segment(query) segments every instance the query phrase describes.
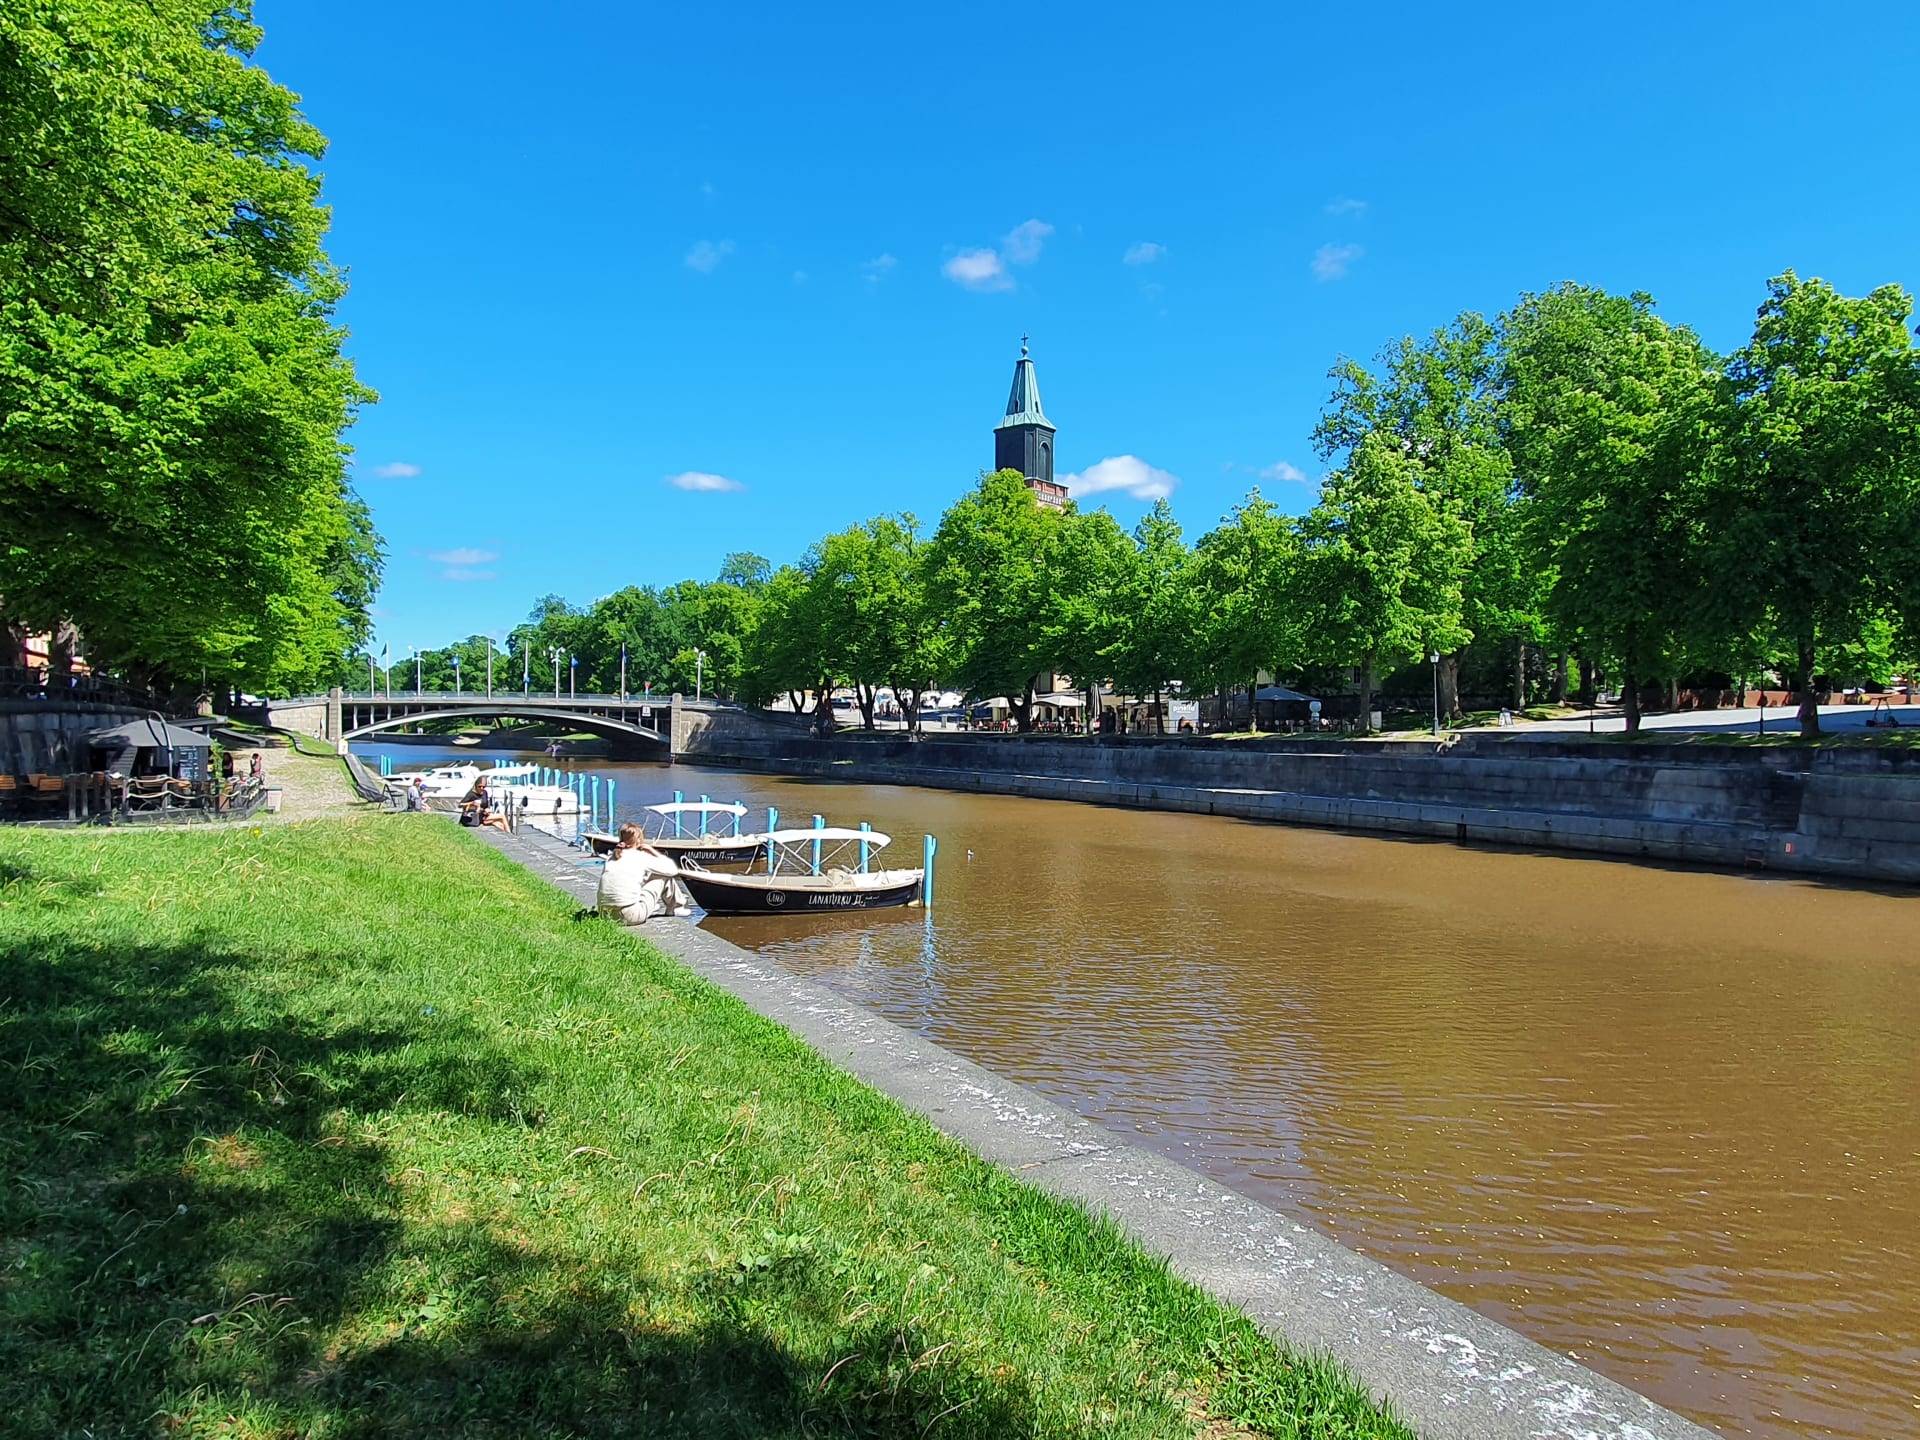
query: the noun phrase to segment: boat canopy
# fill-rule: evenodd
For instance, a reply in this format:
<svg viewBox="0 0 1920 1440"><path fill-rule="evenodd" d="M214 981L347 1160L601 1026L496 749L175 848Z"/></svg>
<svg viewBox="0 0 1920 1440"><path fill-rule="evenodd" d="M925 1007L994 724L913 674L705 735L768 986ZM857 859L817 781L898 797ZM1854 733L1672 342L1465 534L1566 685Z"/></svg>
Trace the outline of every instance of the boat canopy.
<svg viewBox="0 0 1920 1440"><path fill-rule="evenodd" d="M781 830L768 833L758 838L784 846L813 841L842 842L864 842L879 848L891 844L891 837L881 832L840 827L814 828Z"/></svg>
<svg viewBox="0 0 1920 1440"><path fill-rule="evenodd" d="M650 805L644 808L650 813L666 816L691 813L722 813L744 818L748 809L744 804L703 801L695 802L680 801Z"/></svg>

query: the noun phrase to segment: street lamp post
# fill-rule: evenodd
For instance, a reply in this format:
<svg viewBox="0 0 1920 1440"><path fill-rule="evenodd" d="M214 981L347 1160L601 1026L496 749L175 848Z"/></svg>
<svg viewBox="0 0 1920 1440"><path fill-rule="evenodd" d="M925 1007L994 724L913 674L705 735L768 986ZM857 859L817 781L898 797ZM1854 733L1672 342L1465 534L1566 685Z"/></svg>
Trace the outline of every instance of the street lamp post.
<svg viewBox="0 0 1920 1440"><path fill-rule="evenodd" d="M577 656L569 653L568 680L568 696L570 700L576 698Z"/></svg>
<svg viewBox="0 0 1920 1440"><path fill-rule="evenodd" d="M701 698L703 679L704 652L696 648L696 702Z"/></svg>
<svg viewBox="0 0 1920 1440"><path fill-rule="evenodd" d="M416 687L415 692L416 697L423 694L423 655L416 649L411 646L416 664Z"/></svg>
<svg viewBox="0 0 1920 1440"><path fill-rule="evenodd" d="M1440 654L1435 650L1430 655L1430 660L1433 670L1433 733L1436 738L1440 735L1440 713L1438 699L1438 691L1437 670Z"/></svg>
<svg viewBox="0 0 1920 1440"><path fill-rule="evenodd" d="M369 650L368 656L369 670L369 698L373 697L377 690L375 679L375 662Z"/></svg>
<svg viewBox="0 0 1920 1440"><path fill-rule="evenodd" d="M563 652L558 646L550 647L550 657L553 663L554 679L554 699L559 699L559 658Z"/></svg>
<svg viewBox="0 0 1920 1440"><path fill-rule="evenodd" d="M455 687L456 699L462 694L461 681L461 659L456 653L452 658L452 662L455 673Z"/></svg>
<svg viewBox="0 0 1920 1440"><path fill-rule="evenodd" d="M486 638L486 660L487 668L486 695L490 700L493 690L493 658L491 640L490 635Z"/></svg>

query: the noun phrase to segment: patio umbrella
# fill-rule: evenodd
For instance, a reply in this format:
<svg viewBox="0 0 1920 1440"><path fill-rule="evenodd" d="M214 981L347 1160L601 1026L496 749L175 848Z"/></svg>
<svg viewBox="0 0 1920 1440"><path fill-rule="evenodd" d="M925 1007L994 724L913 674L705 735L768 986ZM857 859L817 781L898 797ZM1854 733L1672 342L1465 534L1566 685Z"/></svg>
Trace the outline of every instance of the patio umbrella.
<svg viewBox="0 0 1920 1440"><path fill-rule="evenodd" d="M116 727L90 732L88 739L90 744L103 749L130 748L146 748L196 750L209 750L212 743L208 736L173 725L156 716L134 721Z"/></svg>

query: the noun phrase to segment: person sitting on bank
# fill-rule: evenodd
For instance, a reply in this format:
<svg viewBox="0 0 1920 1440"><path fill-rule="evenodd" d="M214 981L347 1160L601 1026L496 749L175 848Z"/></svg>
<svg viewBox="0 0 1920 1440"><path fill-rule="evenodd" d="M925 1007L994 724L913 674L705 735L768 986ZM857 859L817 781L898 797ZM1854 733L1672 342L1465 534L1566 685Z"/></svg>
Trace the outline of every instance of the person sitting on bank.
<svg viewBox="0 0 1920 1440"><path fill-rule="evenodd" d="M630 821L621 825L616 848L605 864L597 892L596 911L627 924L640 924L670 908L672 887L677 888L678 869L673 862L645 842L640 826Z"/></svg>
<svg viewBox="0 0 1920 1440"><path fill-rule="evenodd" d="M464 826L481 826L487 824L493 808L486 777L482 775L476 778L472 786L462 800L460 822Z"/></svg>

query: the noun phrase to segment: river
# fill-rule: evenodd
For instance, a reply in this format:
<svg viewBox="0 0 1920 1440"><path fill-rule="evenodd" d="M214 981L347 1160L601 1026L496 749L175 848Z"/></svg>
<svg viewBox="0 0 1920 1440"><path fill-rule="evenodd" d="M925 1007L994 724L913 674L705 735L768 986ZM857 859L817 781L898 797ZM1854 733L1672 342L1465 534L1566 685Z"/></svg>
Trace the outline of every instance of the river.
<svg viewBox="0 0 1920 1440"><path fill-rule="evenodd" d="M1920 964L1912 941L1920 906L1900 892L1337 834L1202 817L883 786L845 785L585 760L580 768L618 777L622 814L680 790L781 809L784 824L868 822L897 837L893 863L918 864L924 830L941 842L932 911L711 920L708 927L1224 1182L1730 1436L1920 1437Z"/></svg>

